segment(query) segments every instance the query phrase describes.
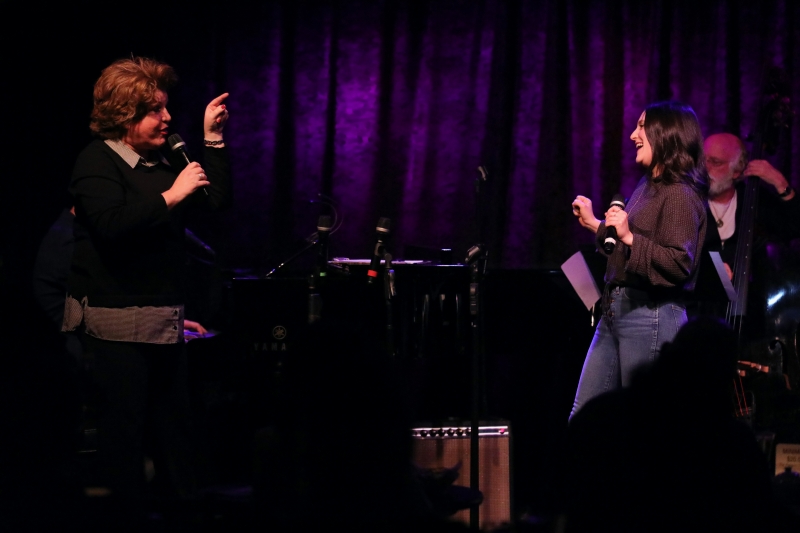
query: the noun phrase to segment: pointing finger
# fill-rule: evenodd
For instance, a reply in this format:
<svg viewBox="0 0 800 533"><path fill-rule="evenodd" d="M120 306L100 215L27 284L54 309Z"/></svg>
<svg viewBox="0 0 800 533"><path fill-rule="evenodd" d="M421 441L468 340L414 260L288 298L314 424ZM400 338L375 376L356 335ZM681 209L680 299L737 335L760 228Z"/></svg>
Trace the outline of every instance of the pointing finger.
<svg viewBox="0 0 800 533"><path fill-rule="evenodd" d="M213 99L210 103L209 106L220 106L225 99L230 95L226 92Z"/></svg>

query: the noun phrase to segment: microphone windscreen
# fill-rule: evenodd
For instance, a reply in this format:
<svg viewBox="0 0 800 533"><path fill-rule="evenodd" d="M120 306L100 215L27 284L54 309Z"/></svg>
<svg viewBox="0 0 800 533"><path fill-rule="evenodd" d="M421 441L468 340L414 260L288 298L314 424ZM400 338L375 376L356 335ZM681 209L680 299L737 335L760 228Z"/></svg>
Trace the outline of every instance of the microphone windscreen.
<svg viewBox="0 0 800 533"><path fill-rule="evenodd" d="M610 203L610 207L615 205L621 208L623 210L626 204L626 200L625 198L622 194L618 193L613 196L613 197Z"/></svg>
<svg viewBox="0 0 800 533"><path fill-rule="evenodd" d="M172 151L178 151L181 147L185 147L185 143L179 134L173 134L168 137L167 141Z"/></svg>
<svg viewBox="0 0 800 533"><path fill-rule="evenodd" d="M384 233L388 234L390 231L391 221L389 218L381 217L377 224L376 231L380 233Z"/></svg>
<svg viewBox="0 0 800 533"><path fill-rule="evenodd" d="M318 220L317 230L321 232L327 232L331 230L332 225L332 221L330 216L326 215L321 215Z"/></svg>

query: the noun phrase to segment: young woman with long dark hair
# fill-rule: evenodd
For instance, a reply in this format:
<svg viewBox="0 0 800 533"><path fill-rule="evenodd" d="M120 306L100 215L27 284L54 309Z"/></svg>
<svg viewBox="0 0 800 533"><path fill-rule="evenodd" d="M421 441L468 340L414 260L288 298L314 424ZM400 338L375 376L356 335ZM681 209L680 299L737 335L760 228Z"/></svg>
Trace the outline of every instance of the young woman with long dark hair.
<svg viewBox="0 0 800 533"><path fill-rule="evenodd" d="M643 112L631 137L636 147L636 161L647 170L624 208L612 207L606 213L604 222L593 215L591 199L578 195L572 204L573 211L582 226L596 233L596 240L602 253L608 228L615 227L618 241L608 258L602 302L602 314L584 364L571 416L592 398L606 391L628 385L638 368L656 359L663 343L671 340L686 321L685 298L694 287L706 225L705 196L707 192L703 160L703 140L696 114L689 106L676 102L659 102L649 105Z"/></svg>

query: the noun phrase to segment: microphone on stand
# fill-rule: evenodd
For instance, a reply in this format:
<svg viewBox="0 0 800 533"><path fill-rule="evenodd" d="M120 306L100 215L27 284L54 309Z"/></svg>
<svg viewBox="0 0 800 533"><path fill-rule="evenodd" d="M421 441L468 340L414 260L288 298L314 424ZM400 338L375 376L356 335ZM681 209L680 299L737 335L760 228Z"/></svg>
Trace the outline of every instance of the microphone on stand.
<svg viewBox="0 0 800 533"><path fill-rule="evenodd" d="M328 263L329 249L329 237L332 226L332 221L330 216L326 215L321 215L318 220L317 231L317 242L318 246L317 251L317 277L325 277Z"/></svg>
<svg viewBox="0 0 800 533"><path fill-rule="evenodd" d="M387 239L390 232L391 221L389 218L381 217L378 222L376 228L376 242L369 268L367 272L368 278L368 283L371 284L374 282L378 275L377 271L383 258L384 250L384 241Z"/></svg>
<svg viewBox="0 0 800 533"><path fill-rule="evenodd" d="M617 240L617 232L615 226L607 226L606 231L606 235L603 246L604 250L607 254L611 254L616 246ZM624 209L626 204L624 196L618 193L614 195L609 205L609 209L615 206L619 207L620 209Z"/></svg>
<svg viewBox="0 0 800 533"><path fill-rule="evenodd" d="M314 268L313 274L309 279L308 312L308 323L313 324L321 320L322 316L322 296L320 292L327 274L328 250L328 240L330 232L332 226L331 217L326 215L321 215L318 220L317 227L317 231L315 237L309 246L317 245L317 262Z"/></svg>
<svg viewBox="0 0 800 533"><path fill-rule="evenodd" d="M167 140L169 145L172 151L177 153L181 155L187 164L191 163L192 161L191 157L189 156L186 144L183 140L179 134L171 134ZM205 188L201 188L207 197L208 196L208 192Z"/></svg>

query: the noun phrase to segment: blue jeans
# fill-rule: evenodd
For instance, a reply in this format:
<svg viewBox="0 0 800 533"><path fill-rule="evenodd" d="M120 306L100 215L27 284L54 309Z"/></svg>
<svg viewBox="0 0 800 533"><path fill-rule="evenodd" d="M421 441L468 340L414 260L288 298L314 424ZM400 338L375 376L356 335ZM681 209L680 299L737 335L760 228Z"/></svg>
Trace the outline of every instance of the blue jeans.
<svg viewBox="0 0 800 533"><path fill-rule="evenodd" d="M584 363L570 418L591 399L609 390L629 386L636 371L644 365L651 363L658 357L662 345L674 338L679 328L687 321L685 306L681 300L653 301L645 291L626 287L615 287L610 290L610 305L599 322Z"/></svg>

